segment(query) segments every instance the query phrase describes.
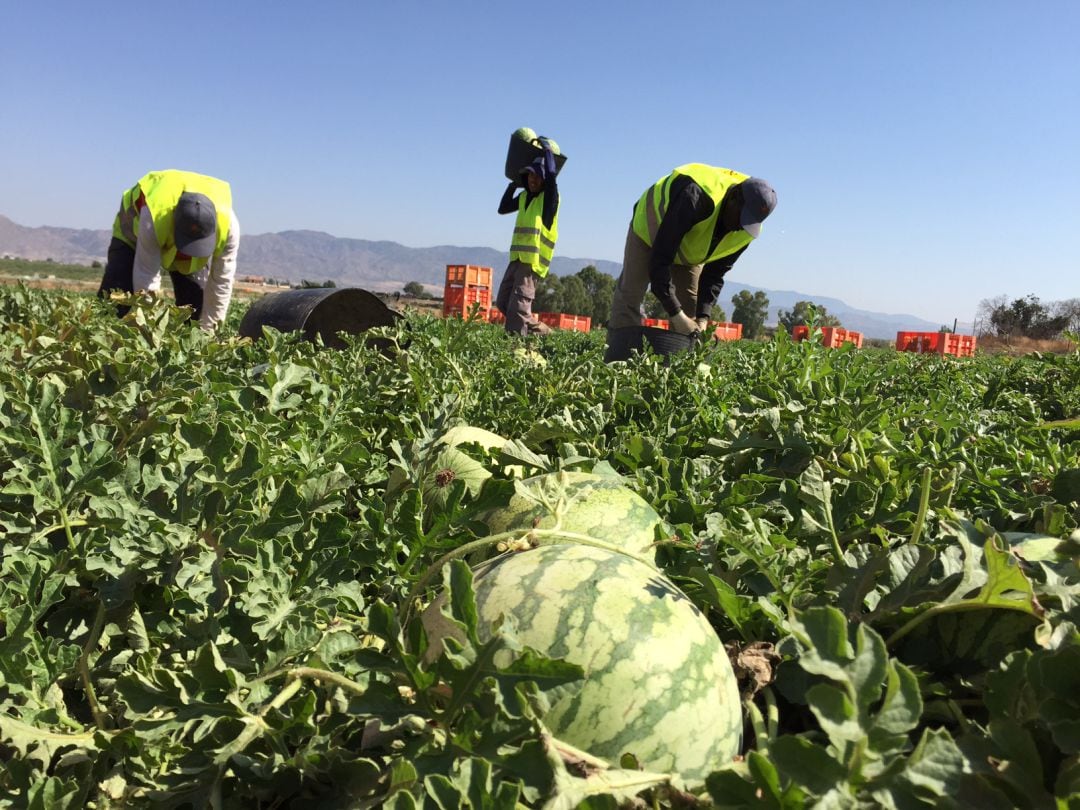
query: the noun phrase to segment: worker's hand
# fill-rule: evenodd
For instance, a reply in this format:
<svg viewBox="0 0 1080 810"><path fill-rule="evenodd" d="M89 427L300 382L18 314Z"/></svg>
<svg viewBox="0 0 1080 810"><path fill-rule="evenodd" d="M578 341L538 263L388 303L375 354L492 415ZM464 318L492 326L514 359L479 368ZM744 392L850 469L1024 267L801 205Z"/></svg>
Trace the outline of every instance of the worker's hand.
<svg viewBox="0 0 1080 810"><path fill-rule="evenodd" d="M670 330L680 334L689 335L699 331L696 322L680 310L676 315L669 317L669 322Z"/></svg>
<svg viewBox="0 0 1080 810"><path fill-rule="evenodd" d="M695 319L696 326L698 331L704 333L708 331L709 321L708 316L700 316Z"/></svg>

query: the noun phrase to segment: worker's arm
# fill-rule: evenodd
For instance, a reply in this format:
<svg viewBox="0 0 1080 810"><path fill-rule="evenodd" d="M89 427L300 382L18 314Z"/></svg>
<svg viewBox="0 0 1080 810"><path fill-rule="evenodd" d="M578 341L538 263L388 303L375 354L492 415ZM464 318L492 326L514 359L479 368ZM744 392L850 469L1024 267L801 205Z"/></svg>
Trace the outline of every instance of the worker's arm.
<svg viewBox="0 0 1080 810"><path fill-rule="evenodd" d="M232 295L236 269L236 264L240 235L238 222L235 213L230 210L230 222L228 235L222 253L212 258L204 292L203 308L199 323L200 328L206 331L212 331L225 320Z"/></svg>
<svg viewBox="0 0 1080 810"><path fill-rule="evenodd" d="M507 214L516 212L518 209L518 202L515 196L515 192L520 184L516 180L510 182L503 195L499 205L498 214Z"/></svg>
<svg viewBox="0 0 1080 810"><path fill-rule="evenodd" d="M724 283L724 277L745 250L745 246L734 253L716 260L705 265L698 282L698 300L696 317L700 319L709 317L712 307L718 299Z"/></svg>
<svg viewBox="0 0 1080 810"><path fill-rule="evenodd" d="M559 194L556 177L556 170L554 156L546 140L541 140L544 151L545 170L544 203L542 214L542 222L547 229L551 228L558 210L559 202Z"/></svg>
<svg viewBox="0 0 1080 810"><path fill-rule="evenodd" d="M714 208L713 200L688 176L680 176L674 180L670 189L670 203L657 231L652 247L649 270L650 276L650 288L670 317L676 315L682 308L675 294L671 280L670 267L675 261L678 248L685 235L692 227L710 216Z"/></svg>
<svg viewBox="0 0 1080 810"><path fill-rule="evenodd" d="M148 207L143 207L139 215L133 270L133 290L156 293L160 290L162 257L155 230L152 215Z"/></svg>

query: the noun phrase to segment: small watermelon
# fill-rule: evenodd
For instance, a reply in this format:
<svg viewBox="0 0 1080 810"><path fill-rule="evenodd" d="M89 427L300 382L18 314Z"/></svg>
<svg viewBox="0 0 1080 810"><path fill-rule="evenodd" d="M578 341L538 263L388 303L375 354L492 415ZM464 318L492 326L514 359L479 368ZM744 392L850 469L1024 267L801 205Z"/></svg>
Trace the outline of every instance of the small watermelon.
<svg viewBox="0 0 1080 810"><path fill-rule="evenodd" d="M480 518L493 534L536 528L547 529L561 529L569 534L586 536L651 560L655 558L656 529L663 521L650 504L630 489L617 477L572 471L560 471L517 482L515 494L505 507L487 513ZM540 544L576 542L572 537L540 536Z"/></svg>
<svg viewBox="0 0 1080 810"><path fill-rule="evenodd" d="M556 737L616 764L623 753L633 754L646 771L677 772L690 784L701 784L708 773L729 763L740 749L742 722L739 689L723 645L706 618L674 584L655 570L627 556L588 546L547 546L504 556L477 567L474 582L481 639L487 640L504 615L515 618L519 642L548 656L580 665L585 671L584 679L544 692L548 705L542 719ZM437 655L442 637L460 634L440 610L440 599L423 614L424 625Z"/></svg>
<svg viewBox="0 0 1080 810"><path fill-rule="evenodd" d="M513 137L524 141L527 143L532 143L537 137L536 132L530 128L526 127L520 127L513 133Z"/></svg>

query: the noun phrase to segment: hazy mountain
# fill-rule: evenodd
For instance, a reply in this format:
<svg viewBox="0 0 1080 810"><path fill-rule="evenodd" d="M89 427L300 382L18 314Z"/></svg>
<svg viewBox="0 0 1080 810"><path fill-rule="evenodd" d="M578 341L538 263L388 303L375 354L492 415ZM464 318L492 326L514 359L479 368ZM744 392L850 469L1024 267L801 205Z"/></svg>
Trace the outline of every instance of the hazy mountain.
<svg viewBox="0 0 1080 810"><path fill-rule="evenodd" d="M243 234L238 262L238 274L290 280L333 281L339 286L358 286L377 291L397 291L408 281L417 281L441 289L447 264L471 264L494 267L497 284L508 261L507 253L486 247L439 246L415 249L394 242L341 238L317 231L300 230L266 234ZM48 226L24 227L0 215L0 255L78 264L104 261L111 233L107 230L82 230ZM887 314L856 309L835 298L805 292L764 290L770 301L770 320L775 322L777 309L790 309L799 300L812 300L840 318L846 328L863 332L866 337L893 338L898 330L935 330L942 325L907 314ZM551 267L557 275L572 275L590 263L603 272L617 277L621 264L603 259L555 257ZM720 303L730 315L732 295L742 290L763 289L730 280L721 294Z"/></svg>

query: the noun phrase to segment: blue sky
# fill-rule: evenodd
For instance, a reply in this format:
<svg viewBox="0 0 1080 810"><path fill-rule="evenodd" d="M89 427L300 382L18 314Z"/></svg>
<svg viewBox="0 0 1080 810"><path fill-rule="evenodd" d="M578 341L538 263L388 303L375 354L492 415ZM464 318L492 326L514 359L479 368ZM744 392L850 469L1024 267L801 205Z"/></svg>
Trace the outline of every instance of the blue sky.
<svg viewBox="0 0 1080 810"><path fill-rule="evenodd" d="M818 2L381 2L229 3L5 3L0 52L0 213L24 225L109 228L121 191L148 170L175 166L229 179L241 225L248 234L303 228L418 247L446 244L506 248L513 222L496 214L508 135L523 124L556 139L564 150L559 254L620 261L632 204L646 187L680 163L705 162L764 177L776 187L779 202L761 237L734 267L731 281L842 299L856 307L947 322L970 321L981 298L1034 294L1048 302L1080 295L1080 3L984 1Z"/></svg>

